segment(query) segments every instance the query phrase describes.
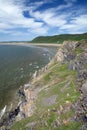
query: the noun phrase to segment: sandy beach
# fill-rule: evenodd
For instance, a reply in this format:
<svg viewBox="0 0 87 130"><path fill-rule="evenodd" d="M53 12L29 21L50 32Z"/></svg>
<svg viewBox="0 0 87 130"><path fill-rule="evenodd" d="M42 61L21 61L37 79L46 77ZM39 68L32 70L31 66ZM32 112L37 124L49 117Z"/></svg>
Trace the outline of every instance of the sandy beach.
<svg viewBox="0 0 87 130"><path fill-rule="evenodd" d="M8 42L2 42L4 43L0 43L0 45L17 45L21 46L19 45L24 46L47 46L60 47L61 45L62 44L49 43L29 43L17 42L19 43L15 42L12 43Z"/></svg>
<svg viewBox="0 0 87 130"><path fill-rule="evenodd" d="M53 46L57 47L61 46L61 44L49 43L29 43L30 45L41 46Z"/></svg>

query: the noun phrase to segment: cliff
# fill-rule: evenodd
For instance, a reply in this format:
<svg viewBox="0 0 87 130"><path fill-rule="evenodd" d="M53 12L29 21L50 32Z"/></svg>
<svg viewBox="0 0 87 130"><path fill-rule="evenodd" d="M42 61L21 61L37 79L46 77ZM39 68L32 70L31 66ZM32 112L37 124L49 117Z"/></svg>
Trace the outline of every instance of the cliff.
<svg viewBox="0 0 87 130"><path fill-rule="evenodd" d="M20 93L21 97L20 99L21 101L18 106L19 107L19 111L14 119L18 122L13 123L14 125L9 129L14 130L75 130L73 129L80 130L86 130L87 128L87 43L83 42L71 41L65 41L58 50L57 54L55 56L49 64L34 74L32 78L31 82L30 82L24 86ZM9 128L4 124L4 129L6 126L6 130ZM9 126L9 122L7 125Z"/></svg>

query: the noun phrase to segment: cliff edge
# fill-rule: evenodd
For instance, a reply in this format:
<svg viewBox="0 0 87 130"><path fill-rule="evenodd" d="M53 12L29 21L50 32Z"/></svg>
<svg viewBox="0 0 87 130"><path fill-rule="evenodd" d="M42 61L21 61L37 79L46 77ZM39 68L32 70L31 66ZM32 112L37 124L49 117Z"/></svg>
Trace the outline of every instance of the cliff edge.
<svg viewBox="0 0 87 130"><path fill-rule="evenodd" d="M34 74L32 78L31 82L23 87L23 92L24 94L19 105L19 111L16 117L16 121L12 127L9 129L14 130L75 130L73 129L80 130L86 130L87 128L87 43L83 42L73 41L65 41L58 50L57 54L55 56L49 64ZM6 130L9 128L7 126Z"/></svg>

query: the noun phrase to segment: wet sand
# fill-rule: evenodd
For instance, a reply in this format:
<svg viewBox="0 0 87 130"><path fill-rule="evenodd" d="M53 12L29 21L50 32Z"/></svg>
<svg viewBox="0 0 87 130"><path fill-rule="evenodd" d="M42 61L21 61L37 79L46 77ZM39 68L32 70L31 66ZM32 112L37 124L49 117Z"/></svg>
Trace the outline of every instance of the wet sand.
<svg viewBox="0 0 87 130"><path fill-rule="evenodd" d="M10 42L6 42L2 43L0 42L1 45L16 45L29 46L48 46L59 47L63 44L50 43L25 43L19 42L21 43L17 42L19 43L15 42L11 43Z"/></svg>

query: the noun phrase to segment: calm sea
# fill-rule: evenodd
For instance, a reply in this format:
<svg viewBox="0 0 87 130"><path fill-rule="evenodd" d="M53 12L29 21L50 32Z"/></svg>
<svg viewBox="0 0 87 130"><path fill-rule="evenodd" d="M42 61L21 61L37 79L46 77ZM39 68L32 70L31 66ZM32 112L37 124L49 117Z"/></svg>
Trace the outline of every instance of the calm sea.
<svg viewBox="0 0 87 130"><path fill-rule="evenodd" d="M37 70L41 68L47 64L51 58L55 55L56 51L56 49L54 48L35 47L27 45L28 46L10 45L0 45L0 109L2 109L5 105L9 105L13 98L15 94L15 93L20 86L21 85L23 85L28 82L32 74L33 73Z"/></svg>

